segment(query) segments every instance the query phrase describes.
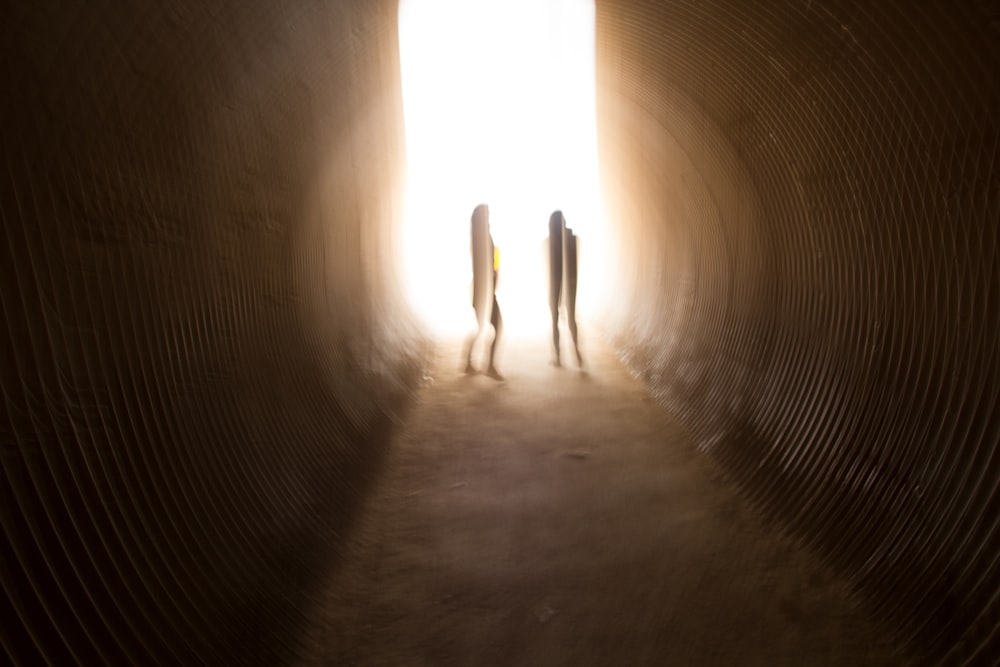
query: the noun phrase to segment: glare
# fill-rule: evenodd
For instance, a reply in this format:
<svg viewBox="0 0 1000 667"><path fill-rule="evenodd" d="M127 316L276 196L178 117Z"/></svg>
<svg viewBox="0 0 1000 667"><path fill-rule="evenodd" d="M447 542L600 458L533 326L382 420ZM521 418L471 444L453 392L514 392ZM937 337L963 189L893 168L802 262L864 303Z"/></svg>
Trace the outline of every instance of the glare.
<svg viewBox="0 0 1000 667"><path fill-rule="evenodd" d="M548 326L548 287L543 252L550 213L559 208L579 238L580 272L577 309L582 319L593 312L603 260L604 228L599 189L596 145L593 0L401 0L399 24L408 171L406 222L403 234L405 279L411 302L432 330L443 333L467 332L474 324L471 303L470 216L477 203L489 204L491 232L501 255L497 294L508 333L537 332Z"/></svg>

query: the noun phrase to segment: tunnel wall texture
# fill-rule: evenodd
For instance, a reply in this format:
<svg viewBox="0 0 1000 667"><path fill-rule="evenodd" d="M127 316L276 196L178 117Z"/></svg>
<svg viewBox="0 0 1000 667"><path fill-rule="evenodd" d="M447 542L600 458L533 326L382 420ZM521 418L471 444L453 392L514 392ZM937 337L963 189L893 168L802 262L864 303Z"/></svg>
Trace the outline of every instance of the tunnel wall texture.
<svg viewBox="0 0 1000 667"><path fill-rule="evenodd" d="M0 207L5 235L0 270L3 483L0 646L15 663L282 662L313 656L310 627L321 587L420 359L422 342L399 302L393 262L402 178L402 137L395 2L104 2L85 4L46 1L5 6L0 31L4 91ZM947 662L982 662L998 653L998 300L997 244L1000 11L986 2L672 2L601 0L597 3L599 136L606 198L619 234L619 289L607 322L634 369L751 496L849 577L871 608L905 642Z"/></svg>
<svg viewBox="0 0 1000 667"><path fill-rule="evenodd" d="M1000 6L984 2L793 2L597 0L598 119L600 155L610 222L621 230L618 300L609 315L610 331L633 369L752 498L845 574L871 610L906 645L932 662L986 664L1000 656L1000 482L998 397L1000 294L997 242L1000 207Z"/></svg>
<svg viewBox="0 0 1000 667"><path fill-rule="evenodd" d="M0 278L3 409L0 422L3 467L0 637L5 657L18 664L287 663L312 655L310 624L322 578L335 558L368 475L375 468L420 357L422 341L398 298L393 266L404 162L395 2L54 2L6 3L0 19L3 169L0 196L4 233Z"/></svg>

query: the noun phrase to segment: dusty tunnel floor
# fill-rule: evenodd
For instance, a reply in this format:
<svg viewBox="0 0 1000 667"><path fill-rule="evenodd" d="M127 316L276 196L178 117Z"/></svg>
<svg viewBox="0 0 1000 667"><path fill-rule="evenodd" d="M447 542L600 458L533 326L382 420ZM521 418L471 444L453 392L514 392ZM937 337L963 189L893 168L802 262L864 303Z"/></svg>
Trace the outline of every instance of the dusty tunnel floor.
<svg viewBox="0 0 1000 667"><path fill-rule="evenodd" d="M588 372L549 367L545 341L506 343L498 362L507 382L461 374L459 341L439 344L433 365L353 532L347 557L339 564L324 594L322 626L314 638L327 665L883 665L903 662L847 595L844 585L747 506L688 438L601 342L587 341Z"/></svg>

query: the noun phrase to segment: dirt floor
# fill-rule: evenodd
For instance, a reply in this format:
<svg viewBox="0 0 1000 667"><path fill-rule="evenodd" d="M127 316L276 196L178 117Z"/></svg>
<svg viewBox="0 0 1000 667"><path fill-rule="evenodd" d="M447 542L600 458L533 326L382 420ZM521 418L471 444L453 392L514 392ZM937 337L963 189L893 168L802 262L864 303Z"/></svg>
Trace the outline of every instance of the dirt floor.
<svg viewBox="0 0 1000 667"><path fill-rule="evenodd" d="M895 665L903 662L849 599L841 582L750 510L682 431L599 341L588 341L587 371L550 367L544 340L506 343L498 364L507 381L463 374L458 342L443 343L351 536L351 548L327 587L323 624L315 638L328 665L462 665Z"/></svg>

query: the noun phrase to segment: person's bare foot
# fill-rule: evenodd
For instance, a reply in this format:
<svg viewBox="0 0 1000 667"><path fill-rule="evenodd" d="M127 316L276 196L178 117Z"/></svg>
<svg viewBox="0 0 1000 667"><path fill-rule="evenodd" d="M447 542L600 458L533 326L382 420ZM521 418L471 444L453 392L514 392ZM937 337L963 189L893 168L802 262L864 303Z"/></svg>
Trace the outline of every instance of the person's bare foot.
<svg viewBox="0 0 1000 667"><path fill-rule="evenodd" d="M492 364L491 364L486 373L486 375L495 380L499 381L503 381L505 379Z"/></svg>

